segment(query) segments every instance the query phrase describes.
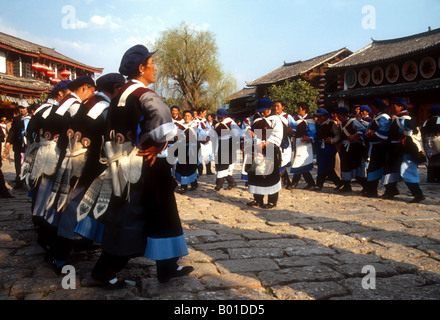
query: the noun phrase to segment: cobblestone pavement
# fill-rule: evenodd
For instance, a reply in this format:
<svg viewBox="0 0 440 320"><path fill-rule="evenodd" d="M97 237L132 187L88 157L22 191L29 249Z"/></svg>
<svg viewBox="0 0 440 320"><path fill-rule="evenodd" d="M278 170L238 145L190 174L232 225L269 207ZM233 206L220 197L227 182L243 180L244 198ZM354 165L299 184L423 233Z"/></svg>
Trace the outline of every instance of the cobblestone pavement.
<svg viewBox="0 0 440 320"><path fill-rule="evenodd" d="M235 177L240 186L231 190L213 191L215 176L200 176L198 190L176 195L181 218L190 252L180 263L194 266L195 270L189 276L175 279L166 284L160 284L155 277L155 263L145 258L132 259L120 275L136 282L121 290L111 291L96 286L90 276L90 272L99 254L99 250L72 254L68 263L75 268L75 290L63 289L62 284L67 274L57 275L43 260L44 253L37 243L30 212L30 200L25 189L11 191L14 199L0 199L0 300L185 300L324 300L328 299L345 300L429 300L440 299L440 221L439 184L426 184L426 168L421 167L422 187L427 198L422 204L407 204L412 199L403 183L398 186L402 194L394 200L368 199L360 196L360 187L355 183L353 193L345 195L338 194L329 183L320 191L301 190L305 185L302 180L297 189L281 191L278 207L268 210L247 207L246 203L251 199L237 171ZM8 182L14 179L13 166L5 162L2 169Z"/></svg>

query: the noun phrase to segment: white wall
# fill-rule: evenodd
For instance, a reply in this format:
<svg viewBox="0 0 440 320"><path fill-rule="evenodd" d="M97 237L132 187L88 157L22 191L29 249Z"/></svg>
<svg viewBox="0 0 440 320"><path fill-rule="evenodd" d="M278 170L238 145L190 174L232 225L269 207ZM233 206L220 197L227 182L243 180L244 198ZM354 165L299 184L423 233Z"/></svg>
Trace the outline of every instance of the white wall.
<svg viewBox="0 0 440 320"><path fill-rule="evenodd" d="M1 51L0 52L0 73L6 73L6 56L5 52Z"/></svg>

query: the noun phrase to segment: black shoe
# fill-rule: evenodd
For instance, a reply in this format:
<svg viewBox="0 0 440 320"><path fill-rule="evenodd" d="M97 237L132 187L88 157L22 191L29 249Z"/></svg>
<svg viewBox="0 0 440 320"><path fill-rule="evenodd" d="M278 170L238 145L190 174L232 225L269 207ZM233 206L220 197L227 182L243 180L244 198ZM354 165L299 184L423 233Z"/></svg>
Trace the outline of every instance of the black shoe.
<svg viewBox="0 0 440 320"><path fill-rule="evenodd" d="M339 189L340 194L341 193L345 193L352 192L352 190L351 185L346 185L341 189Z"/></svg>
<svg viewBox="0 0 440 320"><path fill-rule="evenodd" d="M249 206L258 207L264 207L264 204L260 202L254 200L246 204Z"/></svg>
<svg viewBox="0 0 440 320"><path fill-rule="evenodd" d="M0 193L0 198L15 198L15 197L11 195L8 191L5 191Z"/></svg>
<svg viewBox="0 0 440 320"><path fill-rule="evenodd" d="M424 200L426 199L424 195L422 194L423 195L418 195L414 197L415 198L408 203L419 203Z"/></svg>
<svg viewBox="0 0 440 320"><path fill-rule="evenodd" d="M222 188L222 186L218 186L218 185L213 189L216 191L220 191Z"/></svg>
<svg viewBox="0 0 440 320"><path fill-rule="evenodd" d="M229 185L227 188L227 190L230 190L236 187L238 185L236 183Z"/></svg>
<svg viewBox="0 0 440 320"><path fill-rule="evenodd" d="M180 270L178 269L173 272L166 275L158 276L158 279L160 283L165 283L169 281L172 278L185 276L191 273L195 269L191 266L186 266L184 267L180 267L179 266Z"/></svg>
<svg viewBox="0 0 440 320"><path fill-rule="evenodd" d="M366 192L361 195L368 198L378 198L378 193L376 192Z"/></svg>
<svg viewBox="0 0 440 320"><path fill-rule="evenodd" d="M276 204L272 203L267 203L266 205L262 205L261 208L266 209L271 209L276 207Z"/></svg>
<svg viewBox="0 0 440 320"><path fill-rule="evenodd" d="M394 194L385 192L382 196L381 198L384 199L388 199L386 200L390 199L393 199L395 195Z"/></svg>
<svg viewBox="0 0 440 320"><path fill-rule="evenodd" d="M46 253L44 257L45 262L49 264L55 272L58 276L59 275L62 273L62 269L66 264L66 262L64 261L58 261L52 257L49 253Z"/></svg>
<svg viewBox="0 0 440 320"><path fill-rule="evenodd" d="M321 191L323 187L322 185L315 185L314 190L319 191Z"/></svg>
<svg viewBox="0 0 440 320"><path fill-rule="evenodd" d="M386 190L384 194L382 195L382 199L393 199L395 196L400 194L399 190L396 188L397 189L392 189Z"/></svg>
<svg viewBox="0 0 440 320"><path fill-rule="evenodd" d="M315 186L314 184L308 184L305 188L304 186L304 190L309 190Z"/></svg>
<svg viewBox="0 0 440 320"><path fill-rule="evenodd" d="M337 186L334 188L335 191L339 191L342 187L343 189L344 184L340 183L342 184L335 185Z"/></svg>
<svg viewBox="0 0 440 320"><path fill-rule="evenodd" d="M19 189L23 188L24 185L23 182L19 181L21 182L17 182L13 188L14 189L16 190Z"/></svg>
<svg viewBox="0 0 440 320"><path fill-rule="evenodd" d="M114 282L113 284L109 282L106 284L104 288L108 290L118 290L123 289L127 286L127 282L126 281L122 279L118 279L115 284Z"/></svg>
<svg viewBox="0 0 440 320"><path fill-rule="evenodd" d="M182 194L187 192L188 190L187 186L183 187L181 186L179 190L177 191Z"/></svg>

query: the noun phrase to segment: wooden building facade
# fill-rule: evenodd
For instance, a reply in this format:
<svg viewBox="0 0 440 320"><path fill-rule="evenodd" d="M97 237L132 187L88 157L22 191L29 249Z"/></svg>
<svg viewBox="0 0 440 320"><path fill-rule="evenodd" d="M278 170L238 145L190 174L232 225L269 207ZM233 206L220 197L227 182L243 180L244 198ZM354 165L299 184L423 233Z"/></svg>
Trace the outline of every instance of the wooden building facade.
<svg viewBox="0 0 440 320"><path fill-rule="evenodd" d="M2 33L0 33L0 117L5 116L10 119L14 112L15 104L23 100L27 101L29 105L41 103L40 98L42 94L49 93L55 84L62 80L68 79L72 80L81 75L88 75L95 79L95 74L101 74L104 69L92 67L72 59L59 53L54 49L49 48Z"/></svg>
<svg viewBox="0 0 440 320"><path fill-rule="evenodd" d="M318 89L322 84L322 76L328 70L329 66L335 64L340 61L351 55L353 53L345 47L338 50L327 53L314 58L303 61L299 61L291 63L285 63L279 68L247 84L247 88L245 88L231 96L229 105L232 113L238 117L246 115L252 114L255 102L260 98L267 97L268 89L274 85L283 85L286 81L290 81L298 79L306 80L314 87Z"/></svg>
<svg viewBox="0 0 440 320"><path fill-rule="evenodd" d="M369 104L373 98L379 98L387 102L396 97L403 97L413 108L413 113L420 123L425 120L431 107L440 103L440 28L426 32L401 38L379 41L375 40L369 45L343 60L331 66L325 76L339 79L336 87L326 88L326 98L329 107L341 105L351 108L357 105Z"/></svg>

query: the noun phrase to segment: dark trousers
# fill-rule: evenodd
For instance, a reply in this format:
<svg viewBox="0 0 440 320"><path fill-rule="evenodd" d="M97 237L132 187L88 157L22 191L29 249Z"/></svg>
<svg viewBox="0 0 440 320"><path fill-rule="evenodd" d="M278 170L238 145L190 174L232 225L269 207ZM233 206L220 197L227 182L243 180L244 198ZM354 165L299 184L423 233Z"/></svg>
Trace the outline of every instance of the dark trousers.
<svg viewBox="0 0 440 320"><path fill-rule="evenodd" d="M223 185L226 179L228 186L231 186L235 184L235 181L233 177L231 176L226 176L228 177L218 178L216 180L216 186L223 187Z"/></svg>
<svg viewBox="0 0 440 320"><path fill-rule="evenodd" d="M296 184L300 181L301 177L302 176L303 176L308 186L309 185L315 186L315 182L310 172L306 172L304 173L298 173L294 174L292 180L292 184Z"/></svg>
<svg viewBox="0 0 440 320"><path fill-rule="evenodd" d="M290 186L292 184L289 178L289 175L286 169L285 168L282 172L281 177L281 179L283 183L286 187Z"/></svg>
<svg viewBox="0 0 440 320"><path fill-rule="evenodd" d="M16 177L15 182L20 182L21 168L21 152L19 151L14 151L14 166L15 164Z"/></svg>
<svg viewBox="0 0 440 320"><path fill-rule="evenodd" d="M406 185L409 190L414 197L423 195L423 193L418 183L413 183L405 182ZM394 195L398 195L399 193L399 191L397 187L397 182L395 182L387 185L385 185L385 190L386 188L385 194Z"/></svg>
<svg viewBox="0 0 440 320"><path fill-rule="evenodd" d="M418 183L413 183L405 182L406 186L407 186L411 193L414 197L421 196L423 195L423 193Z"/></svg>
<svg viewBox="0 0 440 320"><path fill-rule="evenodd" d="M11 196L6 186L5 179L4 181L4 176L0 168L0 197L0 198L4 198L11 197ZM1 167L1 161L0 163L0 167Z"/></svg>
<svg viewBox="0 0 440 320"><path fill-rule="evenodd" d="M105 283L117 277L117 275L126 265L134 256L119 256L111 254L104 252L102 252L92 271L92 277L95 279ZM179 258L171 258L173 259L161 260L156 261L157 275L159 279L165 278L177 270L178 266L177 262Z"/></svg>
<svg viewBox="0 0 440 320"><path fill-rule="evenodd" d="M279 195L278 191L277 193L269 195L268 196L268 203L271 203L276 205L278 200ZM258 202L259 203L263 204L264 202L264 195L254 194L254 200Z"/></svg>
<svg viewBox="0 0 440 320"><path fill-rule="evenodd" d="M368 181L367 180L365 190L367 194L372 195L377 195L377 191L379 183L379 178L378 180Z"/></svg>
<svg viewBox="0 0 440 320"><path fill-rule="evenodd" d="M117 273L121 271L126 265L133 256L119 256L111 254L104 252L102 252L92 271L92 277L95 279L105 283L117 277Z"/></svg>
<svg viewBox="0 0 440 320"><path fill-rule="evenodd" d="M203 173L203 166L205 165L206 169L206 174L209 175L213 174L212 171L211 167L211 163L209 162L205 164L202 164L204 163L200 163L198 167L198 171L199 175L202 175Z"/></svg>
<svg viewBox="0 0 440 320"><path fill-rule="evenodd" d="M37 235L37 241L40 246L48 252L53 249L53 247L57 239L57 227L50 224L42 217L33 216L32 219Z"/></svg>
<svg viewBox="0 0 440 320"><path fill-rule="evenodd" d="M341 180L340 179L337 175L334 169L328 173L322 174L318 174L317 176L316 185L320 187L322 187L327 178L329 179L337 186L341 184Z"/></svg>

